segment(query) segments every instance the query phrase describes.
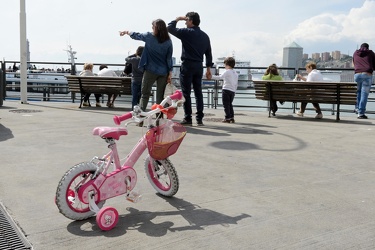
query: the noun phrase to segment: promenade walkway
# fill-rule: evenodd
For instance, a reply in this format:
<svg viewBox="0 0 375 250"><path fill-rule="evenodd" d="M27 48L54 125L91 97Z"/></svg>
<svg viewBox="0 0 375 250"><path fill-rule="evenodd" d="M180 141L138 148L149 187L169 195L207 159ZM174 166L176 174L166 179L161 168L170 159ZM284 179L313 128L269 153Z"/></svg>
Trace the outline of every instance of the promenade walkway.
<svg viewBox="0 0 375 250"><path fill-rule="evenodd" d="M69 220L59 213L54 201L57 184L64 173L76 163L89 160L95 155L102 156L107 150L106 145L100 138L90 135L94 126L113 126L112 117L130 111L126 106L113 109L95 107L78 109L76 103L36 102L21 104L17 101L5 101L0 110L0 147L1 153L0 202L17 223L35 250L90 249L313 249L375 249L375 179L373 146L375 139L375 115L369 115L369 120L357 120L355 114L343 114L340 122L335 122L335 116L328 114L321 120L313 120L313 115L302 118L293 117L290 113L279 111L277 117L269 118L267 112L237 111L236 124L222 124L223 110L206 109L205 127L187 127L188 133L178 152L170 158L177 170L180 181L180 189L174 198L166 199L155 194L144 173L143 161L137 162L138 188L143 195L143 201L135 204L129 202L122 196L107 201L106 205L114 206L120 214L119 223L112 231L102 232L95 222L95 218L77 222ZM129 134L118 142L120 153L128 152L145 130L134 125L128 126ZM181 120L183 111L179 110L175 120Z"/></svg>

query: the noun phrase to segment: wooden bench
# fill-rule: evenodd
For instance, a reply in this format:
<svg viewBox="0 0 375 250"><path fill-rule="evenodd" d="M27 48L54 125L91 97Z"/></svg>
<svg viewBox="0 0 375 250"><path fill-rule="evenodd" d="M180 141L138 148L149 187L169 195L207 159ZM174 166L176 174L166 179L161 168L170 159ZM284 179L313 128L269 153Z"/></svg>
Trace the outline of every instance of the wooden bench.
<svg viewBox="0 0 375 250"><path fill-rule="evenodd" d="M70 76L65 76L68 82L68 88L72 95L76 93L80 93L81 95L79 108L81 108L85 94L87 93L96 94L106 94L127 95L131 95L131 77L113 77L91 76L82 76L68 75ZM72 96L73 100L74 103L74 96Z"/></svg>
<svg viewBox="0 0 375 250"><path fill-rule="evenodd" d="M356 105L357 89L357 84L354 82L315 82L293 81L282 81L260 80L254 80L255 95L257 99L265 100L288 101L296 103L297 102L306 102L310 103L314 102L319 103L332 104L336 104L336 121L340 120L340 104L351 105ZM269 103L269 116L271 115L270 102Z"/></svg>

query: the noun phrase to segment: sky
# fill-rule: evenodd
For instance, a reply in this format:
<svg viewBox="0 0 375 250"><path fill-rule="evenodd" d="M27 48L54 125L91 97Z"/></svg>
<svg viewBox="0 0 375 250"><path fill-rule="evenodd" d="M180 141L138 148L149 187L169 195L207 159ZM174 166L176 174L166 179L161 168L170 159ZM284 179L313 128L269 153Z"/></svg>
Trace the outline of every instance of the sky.
<svg viewBox="0 0 375 250"><path fill-rule="evenodd" d="M162 0L158 1L142 0L133 1L115 0L66 0L62 1L44 0L26 0L27 38L30 44L31 62L68 62L68 56L65 50L69 43L76 52L77 62L82 63L86 62L111 64L124 63L124 58L135 51L144 42L133 40L129 36L119 37L119 31L126 30L141 32L151 31L152 20L162 18L167 24L178 16L184 16L187 12L194 11L200 14L201 22L200 26L210 37L214 61L219 57L234 55L237 60L251 61L253 67L264 67L274 63L281 65L283 49L294 41L303 48L303 52L308 54L337 51L351 55L362 42L370 43L370 49L375 46L375 0L318 0L312 1L290 0L277 1L239 0L228 1L220 0L198 0L180 1ZM0 58L9 61L20 61L19 17L20 0L0 0L1 31L0 48ZM180 63L181 41L172 36L174 56ZM180 21L176 27L185 27L184 22Z"/></svg>

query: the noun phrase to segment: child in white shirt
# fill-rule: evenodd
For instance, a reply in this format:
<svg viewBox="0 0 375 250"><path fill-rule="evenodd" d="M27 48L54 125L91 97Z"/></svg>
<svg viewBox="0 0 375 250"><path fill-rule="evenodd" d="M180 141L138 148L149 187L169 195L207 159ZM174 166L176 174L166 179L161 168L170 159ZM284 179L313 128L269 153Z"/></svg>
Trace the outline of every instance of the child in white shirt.
<svg viewBox="0 0 375 250"><path fill-rule="evenodd" d="M224 61L225 68L225 72L220 75L214 75L213 74L212 79L217 80L223 80L222 95L222 102L224 107L225 115L225 119L221 122L226 123L233 123L235 122L234 117L234 112L232 103L233 103L234 98L238 85L238 76L237 72L233 69L235 65L235 59L232 57L227 57Z"/></svg>

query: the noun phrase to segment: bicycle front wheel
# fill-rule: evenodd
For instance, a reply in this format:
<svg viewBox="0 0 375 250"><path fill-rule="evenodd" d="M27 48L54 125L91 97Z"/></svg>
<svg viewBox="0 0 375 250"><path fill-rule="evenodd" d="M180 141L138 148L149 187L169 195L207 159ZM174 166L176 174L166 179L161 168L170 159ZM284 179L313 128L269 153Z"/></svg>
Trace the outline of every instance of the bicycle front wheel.
<svg viewBox="0 0 375 250"><path fill-rule="evenodd" d="M151 184L157 192L164 196L170 197L176 194L179 188L179 181L177 173L173 165L168 158L163 160L158 160L152 159L149 155L145 161L145 168L146 174Z"/></svg>
<svg viewBox="0 0 375 250"><path fill-rule="evenodd" d="M60 181L57 188L56 195L56 203L59 210L61 214L70 219L75 220L82 220L86 219L95 215L95 213L89 209L89 204L83 202L79 199L78 192L80 188L86 183L91 180L93 175L97 169L95 164L87 162L83 162L76 165L66 172ZM104 206L105 201L101 201L96 205L100 208Z"/></svg>

